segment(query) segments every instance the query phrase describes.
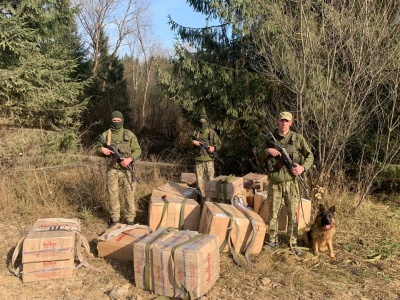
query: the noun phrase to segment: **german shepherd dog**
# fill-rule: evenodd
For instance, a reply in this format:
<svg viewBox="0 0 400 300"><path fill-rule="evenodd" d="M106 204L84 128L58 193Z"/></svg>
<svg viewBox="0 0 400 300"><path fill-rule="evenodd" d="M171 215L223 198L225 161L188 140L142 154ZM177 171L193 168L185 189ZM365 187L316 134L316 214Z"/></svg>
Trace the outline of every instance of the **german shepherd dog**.
<svg viewBox="0 0 400 300"><path fill-rule="evenodd" d="M333 237L335 233L336 222L334 216L335 210L335 206L330 207L329 209L325 208L323 204L320 204L317 216L309 231L304 232L302 237L307 247L312 248L314 255L318 255L319 251L323 252L327 250L329 251L329 256L334 259L335 256L333 250Z"/></svg>

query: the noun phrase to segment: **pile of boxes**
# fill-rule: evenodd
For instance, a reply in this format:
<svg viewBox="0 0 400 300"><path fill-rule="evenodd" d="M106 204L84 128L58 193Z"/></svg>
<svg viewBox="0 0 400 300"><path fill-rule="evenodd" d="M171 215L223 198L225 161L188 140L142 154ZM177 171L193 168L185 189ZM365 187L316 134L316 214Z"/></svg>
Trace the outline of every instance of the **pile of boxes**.
<svg viewBox="0 0 400 300"><path fill-rule="evenodd" d="M109 228L95 239L99 257L131 261L134 269L135 283L137 287L163 295L176 298L190 297L196 299L207 293L219 278L220 266L220 253L229 251L233 254L259 254L262 249L269 222L269 206L267 201L268 179L267 175L250 173L242 177L230 176L220 176L205 183L206 199L203 206L199 206L197 190L191 186L195 181L195 175L191 173L182 173L182 183L169 182L153 190L150 198L148 212L148 225L133 225L117 224ZM24 240L22 253L23 275L23 282L71 277L73 273L76 254L76 231L80 231L78 221L65 219L43 219L36 222ZM311 202L303 198L297 212L299 228L303 228L309 222L311 213ZM287 218L285 209L280 209L278 230L286 230Z"/></svg>

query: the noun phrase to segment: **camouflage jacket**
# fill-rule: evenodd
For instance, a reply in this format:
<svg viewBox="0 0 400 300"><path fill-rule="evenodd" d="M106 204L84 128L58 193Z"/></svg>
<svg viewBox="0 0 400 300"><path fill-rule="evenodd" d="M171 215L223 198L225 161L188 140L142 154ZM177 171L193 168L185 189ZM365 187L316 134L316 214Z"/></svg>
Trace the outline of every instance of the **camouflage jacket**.
<svg viewBox="0 0 400 300"><path fill-rule="evenodd" d="M222 144L220 139L216 132L211 128L208 127L203 133L200 129L193 130L192 135L198 138L204 139L210 146L214 146L216 151L217 151L221 148ZM203 162L212 161L213 159L208 153L206 150L203 154L200 154L201 147L196 147L193 143L193 139L191 139L190 142L189 147L190 149L194 149L194 158L196 162Z"/></svg>
<svg viewBox="0 0 400 300"><path fill-rule="evenodd" d="M139 143L135 134L131 131L127 129L121 128L117 130L107 130L101 134L104 140L108 142L108 136L110 132L111 138L110 146L116 147L121 155L125 158L129 158L130 156L133 160L137 160L141 154L141 149ZM104 157L109 164L112 158L111 156L105 156L101 151L102 146L100 143L97 149L98 155ZM124 168L118 164L115 164L113 168L122 169Z"/></svg>
<svg viewBox="0 0 400 300"><path fill-rule="evenodd" d="M293 131L289 131L287 135L283 137L279 135L277 129L273 133L278 143L284 148L285 148L293 162L304 167L306 172L313 164L314 158L310 148L302 135ZM266 140L262 149L263 149L259 155L258 160L261 164L265 164L268 174L270 183L280 183L294 180L294 177L291 172L287 167L281 157L273 157L267 153L267 148L276 148L273 141Z"/></svg>

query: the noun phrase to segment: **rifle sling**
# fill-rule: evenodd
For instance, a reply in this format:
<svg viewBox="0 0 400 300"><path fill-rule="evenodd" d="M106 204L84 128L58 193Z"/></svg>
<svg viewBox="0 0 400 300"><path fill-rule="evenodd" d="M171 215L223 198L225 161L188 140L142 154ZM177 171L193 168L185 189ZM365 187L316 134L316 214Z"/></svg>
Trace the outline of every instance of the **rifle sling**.
<svg viewBox="0 0 400 300"><path fill-rule="evenodd" d="M108 129L107 134L107 146L110 146L111 142L111 136L112 134L111 129Z"/></svg>

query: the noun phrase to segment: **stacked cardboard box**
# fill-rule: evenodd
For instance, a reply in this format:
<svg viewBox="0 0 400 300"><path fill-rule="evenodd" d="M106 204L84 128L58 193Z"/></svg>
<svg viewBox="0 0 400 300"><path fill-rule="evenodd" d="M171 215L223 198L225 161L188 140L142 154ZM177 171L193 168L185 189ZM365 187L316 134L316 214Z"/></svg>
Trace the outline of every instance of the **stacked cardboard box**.
<svg viewBox="0 0 400 300"><path fill-rule="evenodd" d="M214 200L230 200L234 196L240 193L242 193L243 189L243 177L226 176L222 175L205 182L205 196L210 198Z"/></svg>
<svg viewBox="0 0 400 300"><path fill-rule="evenodd" d="M157 188L152 191L151 197L160 198L164 196L178 198L196 199L196 189L188 186L188 185L184 183L169 182Z"/></svg>
<svg viewBox="0 0 400 300"><path fill-rule="evenodd" d="M264 243L265 236L268 226L264 222L260 216L252 210L241 207L235 206L249 219L250 223L247 229L244 242L239 252L243 253L247 250L249 254L259 254L262 250ZM249 250L248 248L252 242L251 248Z"/></svg>
<svg viewBox="0 0 400 300"><path fill-rule="evenodd" d="M104 257L128 261L133 261L133 247L134 243L139 241L153 231L150 228L144 225L132 225L120 224L118 223L108 229L96 239L98 253L98 257Z"/></svg>
<svg viewBox="0 0 400 300"><path fill-rule="evenodd" d="M195 190L186 185L172 182L169 182L161 187L153 190L149 205L148 217L149 221L149 227L154 230L160 227L172 227L181 229L197 231L198 229L201 210L200 206L197 201L193 200L196 196Z"/></svg>
<svg viewBox="0 0 400 300"><path fill-rule="evenodd" d="M253 236L253 230L250 219L251 217L256 223L256 241L250 250L249 254L259 254L262 248L263 243L266 230L266 226L262 219L255 213L245 208L250 218L241 212L237 207L228 204L216 203L205 201L201 217L199 231L201 233L217 235L219 238L219 245L221 248L228 237L230 239L230 243L237 252L244 252ZM230 250L227 244L222 251L226 252ZM231 234L227 234L229 229Z"/></svg>
<svg viewBox="0 0 400 300"><path fill-rule="evenodd" d="M244 187L247 189L252 189L258 191L266 191L268 187L268 175L255 173L249 173L242 177L244 178L243 179Z"/></svg>
<svg viewBox="0 0 400 300"><path fill-rule="evenodd" d="M269 224L269 208L267 200L268 193L263 191L264 192L261 192L255 191L254 198L254 210L262 219L265 223L265 224Z"/></svg>
<svg viewBox="0 0 400 300"><path fill-rule="evenodd" d="M134 274L136 287L154 292L158 294L176 298L183 298L189 295L191 299L196 299L208 292L215 283L219 277L220 265L220 259L218 245L218 237L211 235L202 235L192 231L181 231L171 228L159 228L137 243L134 244Z"/></svg>
<svg viewBox="0 0 400 300"><path fill-rule="evenodd" d="M172 197L167 197L159 198L151 197L149 204L149 227L154 230L160 227L172 227L181 229L197 231L198 229L201 211L200 205L195 200L191 199L176 198Z"/></svg>
<svg viewBox="0 0 400 300"><path fill-rule="evenodd" d="M185 172L181 173L181 177L180 178L181 182L186 183L189 185L191 185L195 184L197 180L196 178L196 174L194 173L183 173Z"/></svg>
<svg viewBox="0 0 400 300"><path fill-rule="evenodd" d="M302 202L298 205L296 214L297 214L298 225L298 229L304 229L310 221L311 215L311 201L306 199L302 198ZM288 218L286 212L285 207L283 206L282 205L278 215L278 229L282 231L286 231L287 229Z"/></svg>
<svg viewBox="0 0 400 300"><path fill-rule="evenodd" d="M23 282L40 281L45 280L71 277L75 268L74 263L75 253L76 255L75 243L76 237L75 232L80 232L80 228L79 223L75 220L56 218L51 218L47 219L39 219L34 224L24 240L22 251L22 278Z"/></svg>

